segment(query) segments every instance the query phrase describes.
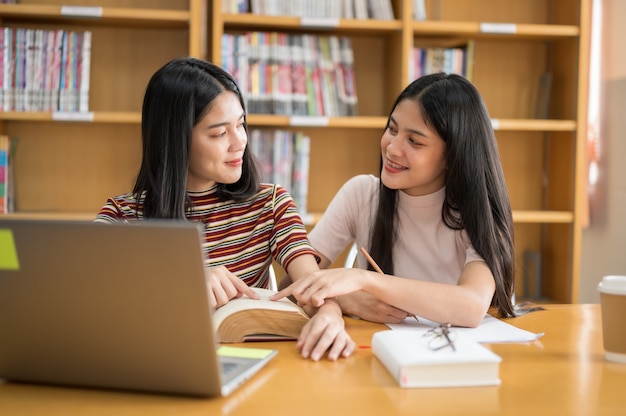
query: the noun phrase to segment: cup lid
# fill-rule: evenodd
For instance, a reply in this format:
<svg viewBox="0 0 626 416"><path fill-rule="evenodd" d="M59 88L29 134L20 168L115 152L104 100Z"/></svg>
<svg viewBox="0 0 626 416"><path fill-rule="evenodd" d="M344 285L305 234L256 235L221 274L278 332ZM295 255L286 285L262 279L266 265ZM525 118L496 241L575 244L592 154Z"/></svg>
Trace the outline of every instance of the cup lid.
<svg viewBox="0 0 626 416"><path fill-rule="evenodd" d="M602 293L622 295L626 295L626 276L620 275L609 275L603 277L602 281L598 285L597 290Z"/></svg>

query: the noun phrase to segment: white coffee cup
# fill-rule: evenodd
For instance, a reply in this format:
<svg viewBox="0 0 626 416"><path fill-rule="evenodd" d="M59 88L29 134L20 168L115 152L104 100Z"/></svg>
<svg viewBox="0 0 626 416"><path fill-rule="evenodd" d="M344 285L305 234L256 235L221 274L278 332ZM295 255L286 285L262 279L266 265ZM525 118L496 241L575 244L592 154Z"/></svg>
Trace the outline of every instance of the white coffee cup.
<svg viewBox="0 0 626 416"><path fill-rule="evenodd" d="M606 360L621 363L626 363L626 276L616 275L603 276L603 278L597 288L600 294L603 336L603 341Z"/></svg>

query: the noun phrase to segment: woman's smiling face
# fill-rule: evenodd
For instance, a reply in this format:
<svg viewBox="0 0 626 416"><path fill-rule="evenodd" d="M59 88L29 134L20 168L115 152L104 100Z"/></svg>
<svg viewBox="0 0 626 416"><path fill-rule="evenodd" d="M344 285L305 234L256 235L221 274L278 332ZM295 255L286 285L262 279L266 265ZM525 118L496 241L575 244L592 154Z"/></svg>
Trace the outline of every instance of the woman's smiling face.
<svg viewBox="0 0 626 416"><path fill-rule="evenodd" d="M192 133L187 180L187 189L193 191L204 191L217 183L228 184L237 182L242 175L243 156L247 143L247 135L244 128L245 114L236 94L226 90L216 97L208 112L192 129Z"/></svg>
<svg viewBox="0 0 626 416"><path fill-rule="evenodd" d="M412 196L424 195L432 193L442 188L445 184L446 173L445 158L446 145L442 138L425 123L421 108L414 100L406 99L398 103L390 117L388 125L381 139L381 148L383 163L381 174L381 179L384 185L392 189L401 190Z"/></svg>

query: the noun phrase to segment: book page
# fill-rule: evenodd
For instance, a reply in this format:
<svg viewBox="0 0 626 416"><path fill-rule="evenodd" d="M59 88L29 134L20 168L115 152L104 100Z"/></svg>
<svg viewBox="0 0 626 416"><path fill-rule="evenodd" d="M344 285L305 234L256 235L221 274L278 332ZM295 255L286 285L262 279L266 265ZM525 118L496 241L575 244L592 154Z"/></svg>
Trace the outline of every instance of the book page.
<svg viewBox="0 0 626 416"><path fill-rule="evenodd" d="M285 298L275 301L268 299L271 295L278 292L272 290L252 287L252 289L262 297L258 300L252 299L246 296L230 300L229 302L214 311L213 316L215 327L218 328L221 323L226 317L235 312L248 309L264 309L284 311L300 314L309 317L302 308Z"/></svg>
<svg viewBox="0 0 626 416"><path fill-rule="evenodd" d="M533 333L516 327L487 314L479 326L475 328L454 327L454 330L462 333L464 338L472 341L483 343L531 342L536 340L541 337L544 333ZM387 326L393 330L429 330L439 324L421 317L418 317L419 322L416 322L414 318L408 318L399 324L387 324Z"/></svg>

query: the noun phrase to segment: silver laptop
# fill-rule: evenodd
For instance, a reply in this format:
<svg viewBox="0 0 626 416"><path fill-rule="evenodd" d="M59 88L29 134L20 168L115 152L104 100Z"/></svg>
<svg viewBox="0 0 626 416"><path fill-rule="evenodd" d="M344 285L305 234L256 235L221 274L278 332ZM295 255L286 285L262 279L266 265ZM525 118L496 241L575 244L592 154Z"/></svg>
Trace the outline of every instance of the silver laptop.
<svg viewBox="0 0 626 416"><path fill-rule="evenodd" d="M9 219L0 217L0 378L17 381L205 396L227 395L258 371L277 353L274 349L249 357L244 354L219 354L205 282L200 228L192 223L168 221L144 221L128 224L108 225L89 222Z"/></svg>

